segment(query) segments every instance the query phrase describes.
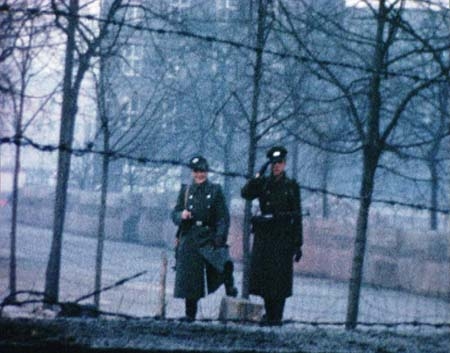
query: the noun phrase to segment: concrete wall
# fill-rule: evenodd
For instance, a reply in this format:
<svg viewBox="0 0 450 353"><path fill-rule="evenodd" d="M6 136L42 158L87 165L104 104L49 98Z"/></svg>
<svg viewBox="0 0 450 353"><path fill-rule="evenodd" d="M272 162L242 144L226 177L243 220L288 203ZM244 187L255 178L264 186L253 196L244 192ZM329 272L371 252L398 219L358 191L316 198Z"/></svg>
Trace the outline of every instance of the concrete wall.
<svg viewBox="0 0 450 353"><path fill-rule="evenodd" d="M442 297L450 300L450 258L448 252L448 234L431 231L407 230L385 227L381 221L379 225L372 225L368 234L363 279L365 283L382 287L405 290L417 293ZM295 265L295 271L300 274L346 281L350 280L352 261L355 229L355 225L351 222L343 220L342 221L307 218L304 222L304 235L303 256L301 261ZM242 241L240 228L242 223L241 219L234 219L230 234L231 254L236 259L242 259Z"/></svg>
<svg viewBox="0 0 450 353"><path fill-rule="evenodd" d="M388 222L380 221L370 225L364 266L364 281L373 285L450 298L449 234L443 232L423 231L406 227L388 226ZM166 205L167 195L160 199L154 195L132 195L109 193L106 223L106 238L111 239L139 242L150 245L173 247L176 229L170 219L171 205ZM295 267L296 272L307 275L346 281L350 279L355 228L354 220L347 218L325 220L320 218L307 217L304 222L304 235L303 258ZM99 193L77 191L69 193L65 231L92 237L97 237ZM52 228L54 189L23 189L20 195L19 222L42 228ZM231 256L237 261L242 261L242 214L233 214L231 220L229 239Z"/></svg>
<svg viewBox="0 0 450 353"><path fill-rule="evenodd" d="M106 238L115 240L136 241L150 245L168 245L176 230L169 218L169 211L167 206L143 199L145 195L130 195L110 193L107 199L107 211L105 227ZM78 191L69 193L68 204L66 211L65 231L86 236L96 237L98 230L99 202L100 198L99 192L91 192ZM53 224L54 202L54 189L41 189L23 189L20 194L19 213L19 222L33 226L52 229Z"/></svg>

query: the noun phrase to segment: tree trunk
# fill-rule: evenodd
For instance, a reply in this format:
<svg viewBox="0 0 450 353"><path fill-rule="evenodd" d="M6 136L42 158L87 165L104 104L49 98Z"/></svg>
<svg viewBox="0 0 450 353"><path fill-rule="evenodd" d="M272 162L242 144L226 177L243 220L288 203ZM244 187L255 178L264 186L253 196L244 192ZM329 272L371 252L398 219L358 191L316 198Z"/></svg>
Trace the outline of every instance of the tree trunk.
<svg viewBox="0 0 450 353"><path fill-rule="evenodd" d="M17 284L16 277L17 276L16 255L17 229L18 196L19 179L20 167L20 156L21 148L19 142L15 148L15 163L13 180L12 195L11 201L12 205L10 243L10 255L9 278L9 289L12 301L16 299ZM19 130L16 129L16 133L20 133L20 124L18 122Z"/></svg>
<svg viewBox="0 0 450 353"><path fill-rule="evenodd" d="M294 141L291 145L292 155L291 159L292 161L292 178L293 178L297 180L299 175L299 145L298 141Z"/></svg>
<svg viewBox="0 0 450 353"><path fill-rule="evenodd" d="M371 150L365 150L363 176L362 184L359 195L360 201L356 231L356 237L354 245L352 267L348 296L348 304L346 322L346 329L354 329L357 324L359 306L360 292L363 274L363 269L367 236L369 213L374 185L374 179L377 163L377 159L370 158Z"/></svg>
<svg viewBox="0 0 450 353"><path fill-rule="evenodd" d="M430 221L430 230L437 230L438 226L438 222L437 213L436 209L438 208L438 197L439 179L438 175L437 166L433 159L429 163L429 168L431 176L431 186L430 184L431 192L431 200Z"/></svg>
<svg viewBox="0 0 450 353"><path fill-rule="evenodd" d="M321 187L324 191L328 189L328 182L330 171L331 166L329 153L325 151L325 154L322 165L322 173ZM329 203L328 196L326 192L322 192L322 217L326 219L329 217Z"/></svg>
<svg viewBox="0 0 450 353"><path fill-rule="evenodd" d="M106 98L105 63L105 59L102 55L100 58L100 77L98 95L97 99L99 120L101 124L100 130L101 129L103 137L103 148L101 178L101 189L100 204L98 228L95 273L94 292L96 293L94 296L94 304L97 309L100 309L100 301L102 281L102 271L104 247L107 204L107 197L109 181L110 149L110 137L111 137L108 118L108 108L106 105Z"/></svg>
<svg viewBox="0 0 450 353"><path fill-rule="evenodd" d="M68 16L66 53L65 62L61 119L60 132L60 143L61 149L58 156L57 180L54 210L53 237L46 273L45 293L47 302L55 304L58 300L60 270L61 262L62 242L65 214L68 182L70 170L71 154L69 150L72 146L76 112L77 92L73 92L72 85L74 68L75 34L77 23L77 17L79 5L77 0L70 0L70 16Z"/></svg>
<svg viewBox="0 0 450 353"><path fill-rule="evenodd" d="M15 159L11 200L12 204L11 217L10 249L9 288L12 301L16 299L17 283L17 262L16 254L17 232L17 225L19 198L19 182L21 167L21 150L20 139L22 135L25 99L27 86L27 72L29 69L31 62L31 45L32 37L30 37L30 46L24 52L23 61L20 65L20 86L18 107L14 98L14 111L16 115L15 130L15 135L18 140L15 149Z"/></svg>
<svg viewBox="0 0 450 353"><path fill-rule="evenodd" d="M430 229L434 230L438 230L438 214L436 210L438 207L438 196L439 184L438 165L437 160L442 140L438 138L432 145L428 157L428 168L430 172L431 179L430 192L431 193L430 198L431 207L430 214ZM438 133L445 130L448 117L449 89L449 82L445 82L439 85L439 105L440 123Z"/></svg>
<svg viewBox="0 0 450 353"><path fill-rule="evenodd" d="M349 286L347 315L346 320L346 329L354 329L357 325L361 285L363 274L363 268L367 238L367 234L369 213L374 185L375 174L382 149L382 142L380 139L380 123L381 95L380 90L383 65L383 61L385 50L383 39L384 31L386 20L386 13L385 0L379 1L379 16L377 24L377 30L373 60L373 72L370 83L370 88L368 97L369 101L369 112L367 124L367 131L363 139L364 144L363 151L363 170L362 181L359 196L360 200L356 231L356 237L354 246L351 276Z"/></svg>
<svg viewBox="0 0 450 353"><path fill-rule="evenodd" d="M261 88L260 83L263 72L263 53L265 29L266 8L263 0L258 0L258 10L256 42L256 54L253 81L253 93L251 105L251 116L249 134L249 148L247 168L247 175L254 175L256 158L257 140L258 112L260 93ZM247 200L245 204L244 219L243 242L243 271L242 298L249 298L249 293L250 253L250 242L251 224L250 226L252 202Z"/></svg>
<svg viewBox="0 0 450 353"><path fill-rule="evenodd" d="M226 124L226 132L224 154L224 171L226 172L230 170L231 158L232 149L233 135L232 127ZM225 175L224 180L224 186L223 190L224 192L224 196L229 206L230 206L231 196L231 185L232 177Z"/></svg>
<svg viewBox="0 0 450 353"><path fill-rule="evenodd" d="M109 160L109 156L106 154L104 154L102 160L102 172L101 195L101 199L99 215L98 234L96 257L95 279L94 290L96 294L94 296L94 304L98 310L100 307L100 291L102 283L101 279L102 277L102 272L103 254L105 234L105 226L107 203L108 181ZM104 150L108 152L109 146L109 137L107 133L105 133L104 142Z"/></svg>

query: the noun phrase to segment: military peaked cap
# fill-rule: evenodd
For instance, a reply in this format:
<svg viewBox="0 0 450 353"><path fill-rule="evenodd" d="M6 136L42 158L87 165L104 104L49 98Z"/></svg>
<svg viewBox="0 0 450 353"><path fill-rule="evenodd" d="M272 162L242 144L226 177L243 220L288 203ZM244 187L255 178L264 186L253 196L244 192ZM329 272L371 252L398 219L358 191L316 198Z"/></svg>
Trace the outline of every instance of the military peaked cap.
<svg viewBox="0 0 450 353"><path fill-rule="evenodd" d="M200 155L196 155L198 156L195 156L190 159L189 166L192 170L197 171L208 171L209 168L207 160L202 156Z"/></svg>
<svg viewBox="0 0 450 353"><path fill-rule="evenodd" d="M267 153L266 155L270 162L273 163L283 161L286 159L287 151L283 146L275 146L271 148L270 148Z"/></svg>

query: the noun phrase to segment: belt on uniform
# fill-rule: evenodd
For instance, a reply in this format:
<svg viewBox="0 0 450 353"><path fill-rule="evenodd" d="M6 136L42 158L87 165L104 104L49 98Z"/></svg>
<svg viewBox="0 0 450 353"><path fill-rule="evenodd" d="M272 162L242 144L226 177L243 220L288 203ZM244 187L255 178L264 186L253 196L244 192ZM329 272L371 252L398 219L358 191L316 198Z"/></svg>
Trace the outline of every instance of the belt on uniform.
<svg viewBox="0 0 450 353"><path fill-rule="evenodd" d="M283 222L291 220L293 216L291 212L287 212L285 213L281 213L277 214L267 213L253 216L252 218L252 222L257 223L259 222L262 223Z"/></svg>
<svg viewBox="0 0 450 353"><path fill-rule="evenodd" d="M206 222L197 220L195 221L194 221L193 225L194 225L198 227L208 227L208 224Z"/></svg>
<svg viewBox="0 0 450 353"><path fill-rule="evenodd" d="M275 215L270 213L265 213L267 214L262 214L259 216L265 219L271 219L275 218Z"/></svg>
<svg viewBox="0 0 450 353"><path fill-rule="evenodd" d="M286 212L268 213L264 213L256 217L260 217L264 219L275 219L282 220L291 219L294 217L298 216L300 213L297 211L284 211Z"/></svg>
<svg viewBox="0 0 450 353"><path fill-rule="evenodd" d="M273 214L262 214L258 215L252 216L251 221L253 224L264 223L268 223L275 219L274 218Z"/></svg>
<svg viewBox="0 0 450 353"><path fill-rule="evenodd" d="M275 218L275 215L273 214L261 214L253 216L254 219L265 220L271 220Z"/></svg>

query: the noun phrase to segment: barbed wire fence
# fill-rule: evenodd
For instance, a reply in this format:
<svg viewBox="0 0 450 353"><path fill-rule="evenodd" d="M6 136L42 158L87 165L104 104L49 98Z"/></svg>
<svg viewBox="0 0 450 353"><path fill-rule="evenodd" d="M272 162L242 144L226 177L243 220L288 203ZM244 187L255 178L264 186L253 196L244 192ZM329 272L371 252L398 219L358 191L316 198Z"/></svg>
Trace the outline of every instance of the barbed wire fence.
<svg viewBox="0 0 450 353"><path fill-rule="evenodd" d="M145 157L137 157L127 153L94 149L93 144L89 143L85 148L74 148L63 145L49 144L43 144L36 142L25 136L9 136L0 138L0 145L7 144L12 144L24 147L30 146L39 151L44 152L52 152L63 151L68 152L78 157L88 154L106 155L113 160L124 159L142 164L167 165L188 167L188 163L174 159L156 159ZM432 207L427 205L404 202L396 200L390 200L373 198L371 202L386 204L392 206L401 206L419 210L435 211L444 214L450 214L450 209ZM340 199L359 200L358 196L335 192L322 188L300 185L302 189L315 193L323 193ZM209 172L225 176L247 178L252 176L238 172L216 170L210 167Z"/></svg>
<svg viewBox="0 0 450 353"><path fill-rule="evenodd" d="M111 290L102 292L101 309L100 313L125 318L161 318L161 287L160 274L164 256L171 256L171 253L160 249L146 249L149 255L133 261L125 255L133 256L142 246L135 244L113 244L113 247L121 247L123 255L118 256L117 250L107 250L105 256L106 261L103 272L104 288L112 287ZM365 326L395 327L410 326L428 326L436 328L450 327L449 303L445 300L398 291L369 287L364 287L361 302L361 313L358 325ZM295 277L295 287L294 296L288 299L285 314L285 323L325 326L343 326L346 306L346 284L325 279L303 277ZM72 255L64 254L62 267L60 296L63 303L86 302L79 301L93 286L93 277L91 272L80 268L81 260L85 268L87 258L85 250L71 247ZM19 280L31 290L24 292L23 301L35 304L41 301L29 301L38 294L42 294L45 267L43 262L38 268L34 267L33 275L19 263ZM172 297L174 274L170 269L167 273L167 284L164 303L166 312L165 319L172 320L182 317L184 312L184 301ZM221 300L225 293L222 288L217 292L208 296L200 301L198 320L213 321L217 320ZM135 267L147 269L130 276L130 263ZM23 276L31 274L34 287L29 287L31 281ZM237 271L237 285L241 284L241 272ZM262 303L259 297L251 297L252 302ZM41 231L39 236L50 236L49 232ZM5 294L5 287L0 291ZM121 266L123 273L118 270Z"/></svg>
<svg viewBox="0 0 450 353"><path fill-rule="evenodd" d="M173 298L174 273L171 269L174 259L172 249L143 246L138 244L108 241L105 249L103 275L104 290L102 294L101 309L104 313L125 317L162 317L173 320L184 315L184 301ZM448 295L430 295L371 283L364 285L361 294L360 315L358 325L391 327L412 326L450 327L450 303ZM287 323L314 325L344 325L347 296L347 281L317 276L300 275L295 278L294 295L286 302L285 319ZM95 239L65 236L64 247L63 258L60 284L62 302L88 302L94 280L92 273L95 263ZM30 231L27 227L28 238L19 246L18 278L25 297L24 301L32 301L37 293L41 293L44 285L46 259L51 238L50 230L41 229ZM38 143L24 136L0 137L0 145L10 144L33 148L42 152L68 151L77 157L92 153L100 155L107 154L110 158L131 160L143 164L186 166L184 162L177 160L136 157L123 153L97 150L91 145L81 148L68 148L64 146ZM225 291L221 288L218 292L205 298L200 302L199 320L217 320L220 303ZM397 207L405 207L418 211L436 211L447 218L449 210L393 200L374 199L373 202ZM302 188L313 193L324 193L340 200L358 201L359 197L303 185ZM8 252L6 227L2 227L1 235L2 248L1 257L7 258ZM447 272L437 280L450 280L450 267L447 253L446 259L441 259L442 267ZM225 176L247 178L245 174L226 171L212 170L212 172ZM241 287L242 273L238 264L236 274L237 287ZM1 298L6 298L7 289L5 282L0 289ZM385 233L396 233L397 229L394 224L389 231L385 229ZM166 273L162 284L162 271L167 258ZM417 270L419 276L427 276L426 271ZM37 239L41 243L42 249L35 246ZM251 301L260 302L259 298L251 296Z"/></svg>

